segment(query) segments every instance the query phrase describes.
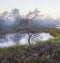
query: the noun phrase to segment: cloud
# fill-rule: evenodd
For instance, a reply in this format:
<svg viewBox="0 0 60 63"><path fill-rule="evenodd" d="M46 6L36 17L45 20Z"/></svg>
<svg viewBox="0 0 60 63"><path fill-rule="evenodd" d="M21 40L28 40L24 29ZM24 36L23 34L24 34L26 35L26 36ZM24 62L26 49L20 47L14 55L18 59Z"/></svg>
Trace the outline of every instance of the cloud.
<svg viewBox="0 0 60 63"><path fill-rule="evenodd" d="M17 26L19 22L22 18L22 16L20 14L18 9L12 9L12 11L10 13L6 11L1 14L0 17L0 28L6 29L4 28L8 29L6 28L12 28Z"/></svg>
<svg viewBox="0 0 60 63"><path fill-rule="evenodd" d="M30 25L32 29L32 27L37 28L55 28L56 26L56 25L60 24L60 19L54 19L49 16L45 17L46 16L40 13L42 12L38 12L40 11L36 9L32 12L30 11L26 17L31 20L29 25ZM37 12L36 13L36 11L37 11Z"/></svg>
<svg viewBox="0 0 60 63"><path fill-rule="evenodd" d="M41 12L37 9L36 9L33 11L31 12L30 10L29 12L26 16L26 18L25 17L21 15L20 16L19 9L14 9L16 8L12 9L12 11L10 13L6 11L1 14L0 15L0 30L3 29L11 29L15 27L18 27L18 24L21 19L25 19L27 18L28 20L29 18L29 26L32 28L42 28L40 27L45 28L55 28L56 26L56 25L60 24L60 19L54 19L50 17L45 17L45 15L41 14Z"/></svg>

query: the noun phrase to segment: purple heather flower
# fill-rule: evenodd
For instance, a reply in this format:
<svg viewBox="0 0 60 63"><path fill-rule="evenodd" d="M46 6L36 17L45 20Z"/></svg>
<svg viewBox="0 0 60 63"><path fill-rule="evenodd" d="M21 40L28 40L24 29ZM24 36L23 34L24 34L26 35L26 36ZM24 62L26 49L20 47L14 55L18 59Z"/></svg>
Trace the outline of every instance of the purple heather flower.
<svg viewBox="0 0 60 63"><path fill-rule="evenodd" d="M36 52L35 51L32 55L35 57L38 57L38 53Z"/></svg>

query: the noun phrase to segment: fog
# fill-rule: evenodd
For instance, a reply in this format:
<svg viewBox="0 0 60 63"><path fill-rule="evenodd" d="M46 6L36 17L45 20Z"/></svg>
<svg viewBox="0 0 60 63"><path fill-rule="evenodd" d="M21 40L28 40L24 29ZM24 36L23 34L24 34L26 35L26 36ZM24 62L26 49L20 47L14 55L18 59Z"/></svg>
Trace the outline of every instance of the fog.
<svg viewBox="0 0 60 63"><path fill-rule="evenodd" d="M10 33L10 30L14 30L12 29L17 28L21 26L19 24L22 19L29 19L29 23L27 25L31 28L33 29L40 28L38 29L43 28L56 28L56 25L60 24L60 18L58 19L54 19L49 16L50 17L45 17L45 15L41 14L41 12L37 9L36 9L33 11L31 12L30 10L29 13L26 15L22 15L19 13L19 9L13 9L11 10L13 11L9 12L6 11L0 14L0 32L2 30L6 31L4 30L9 30L9 33L6 33L5 36L4 34L2 38L0 34L0 47L6 47L15 45L16 43L23 44L28 44L28 36L29 38L28 34L24 33L23 34L19 33L20 32L14 33L15 32ZM45 41L51 38L53 39L54 38L50 33L42 32L40 33L36 33L32 35L31 40L30 40L32 44L36 43L36 41Z"/></svg>
<svg viewBox="0 0 60 63"><path fill-rule="evenodd" d="M50 17L45 17L45 15L41 14L41 12L37 9L35 9L35 10L31 12L31 10L26 16L22 16L19 12L19 9L13 9L11 10L13 11L9 12L6 11L0 14L0 30L3 29L3 30L6 29L13 29L15 27L19 27L19 24L20 20L28 18L26 19L29 19L29 26L32 28L36 27L37 28L48 28L46 27L51 28L55 28L57 24L60 24L60 19L54 19Z"/></svg>
<svg viewBox="0 0 60 63"><path fill-rule="evenodd" d="M8 47L18 44L22 45L27 44L28 44L28 39L29 35L24 33L25 34L15 33L7 33L9 34L5 34L4 37L0 38L0 47ZM41 33L32 34L31 41L30 39L31 44L35 44L37 40L38 41L43 41L43 42L48 40L49 39L54 39L54 38L51 34L43 32Z"/></svg>

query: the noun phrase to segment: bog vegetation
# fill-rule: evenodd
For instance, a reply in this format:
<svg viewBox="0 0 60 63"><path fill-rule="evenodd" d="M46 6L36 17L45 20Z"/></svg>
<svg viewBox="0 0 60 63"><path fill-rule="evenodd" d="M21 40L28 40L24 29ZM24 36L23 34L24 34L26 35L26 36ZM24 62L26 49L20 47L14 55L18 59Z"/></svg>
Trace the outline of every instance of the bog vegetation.
<svg viewBox="0 0 60 63"><path fill-rule="evenodd" d="M16 45L11 47L5 48L0 48L0 63L60 63L60 34L55 32L53 33L52 31L51 35L52 34L52 32L55 37L54 39L49 39L49 40L45 42L37 41L36 44L32 45L32 47L29 47L29 45Z"/></svg>

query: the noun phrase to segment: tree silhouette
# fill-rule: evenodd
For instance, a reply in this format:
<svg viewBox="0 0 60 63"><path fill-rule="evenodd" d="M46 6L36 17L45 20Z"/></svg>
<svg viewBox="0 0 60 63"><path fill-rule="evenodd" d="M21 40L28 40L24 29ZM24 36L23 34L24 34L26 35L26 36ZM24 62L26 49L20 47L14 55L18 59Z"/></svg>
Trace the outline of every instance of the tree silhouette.
<svg viewBox="0 0 60 63"><path fill-rule="evenodd" d="M32 46L30 42L31 37L32 35L32 31L30 29L29 23L29 19L22 19L19 24L20 26L20 30L24 30L28 35L29 36L28 39L29 46Z"/></svg>

